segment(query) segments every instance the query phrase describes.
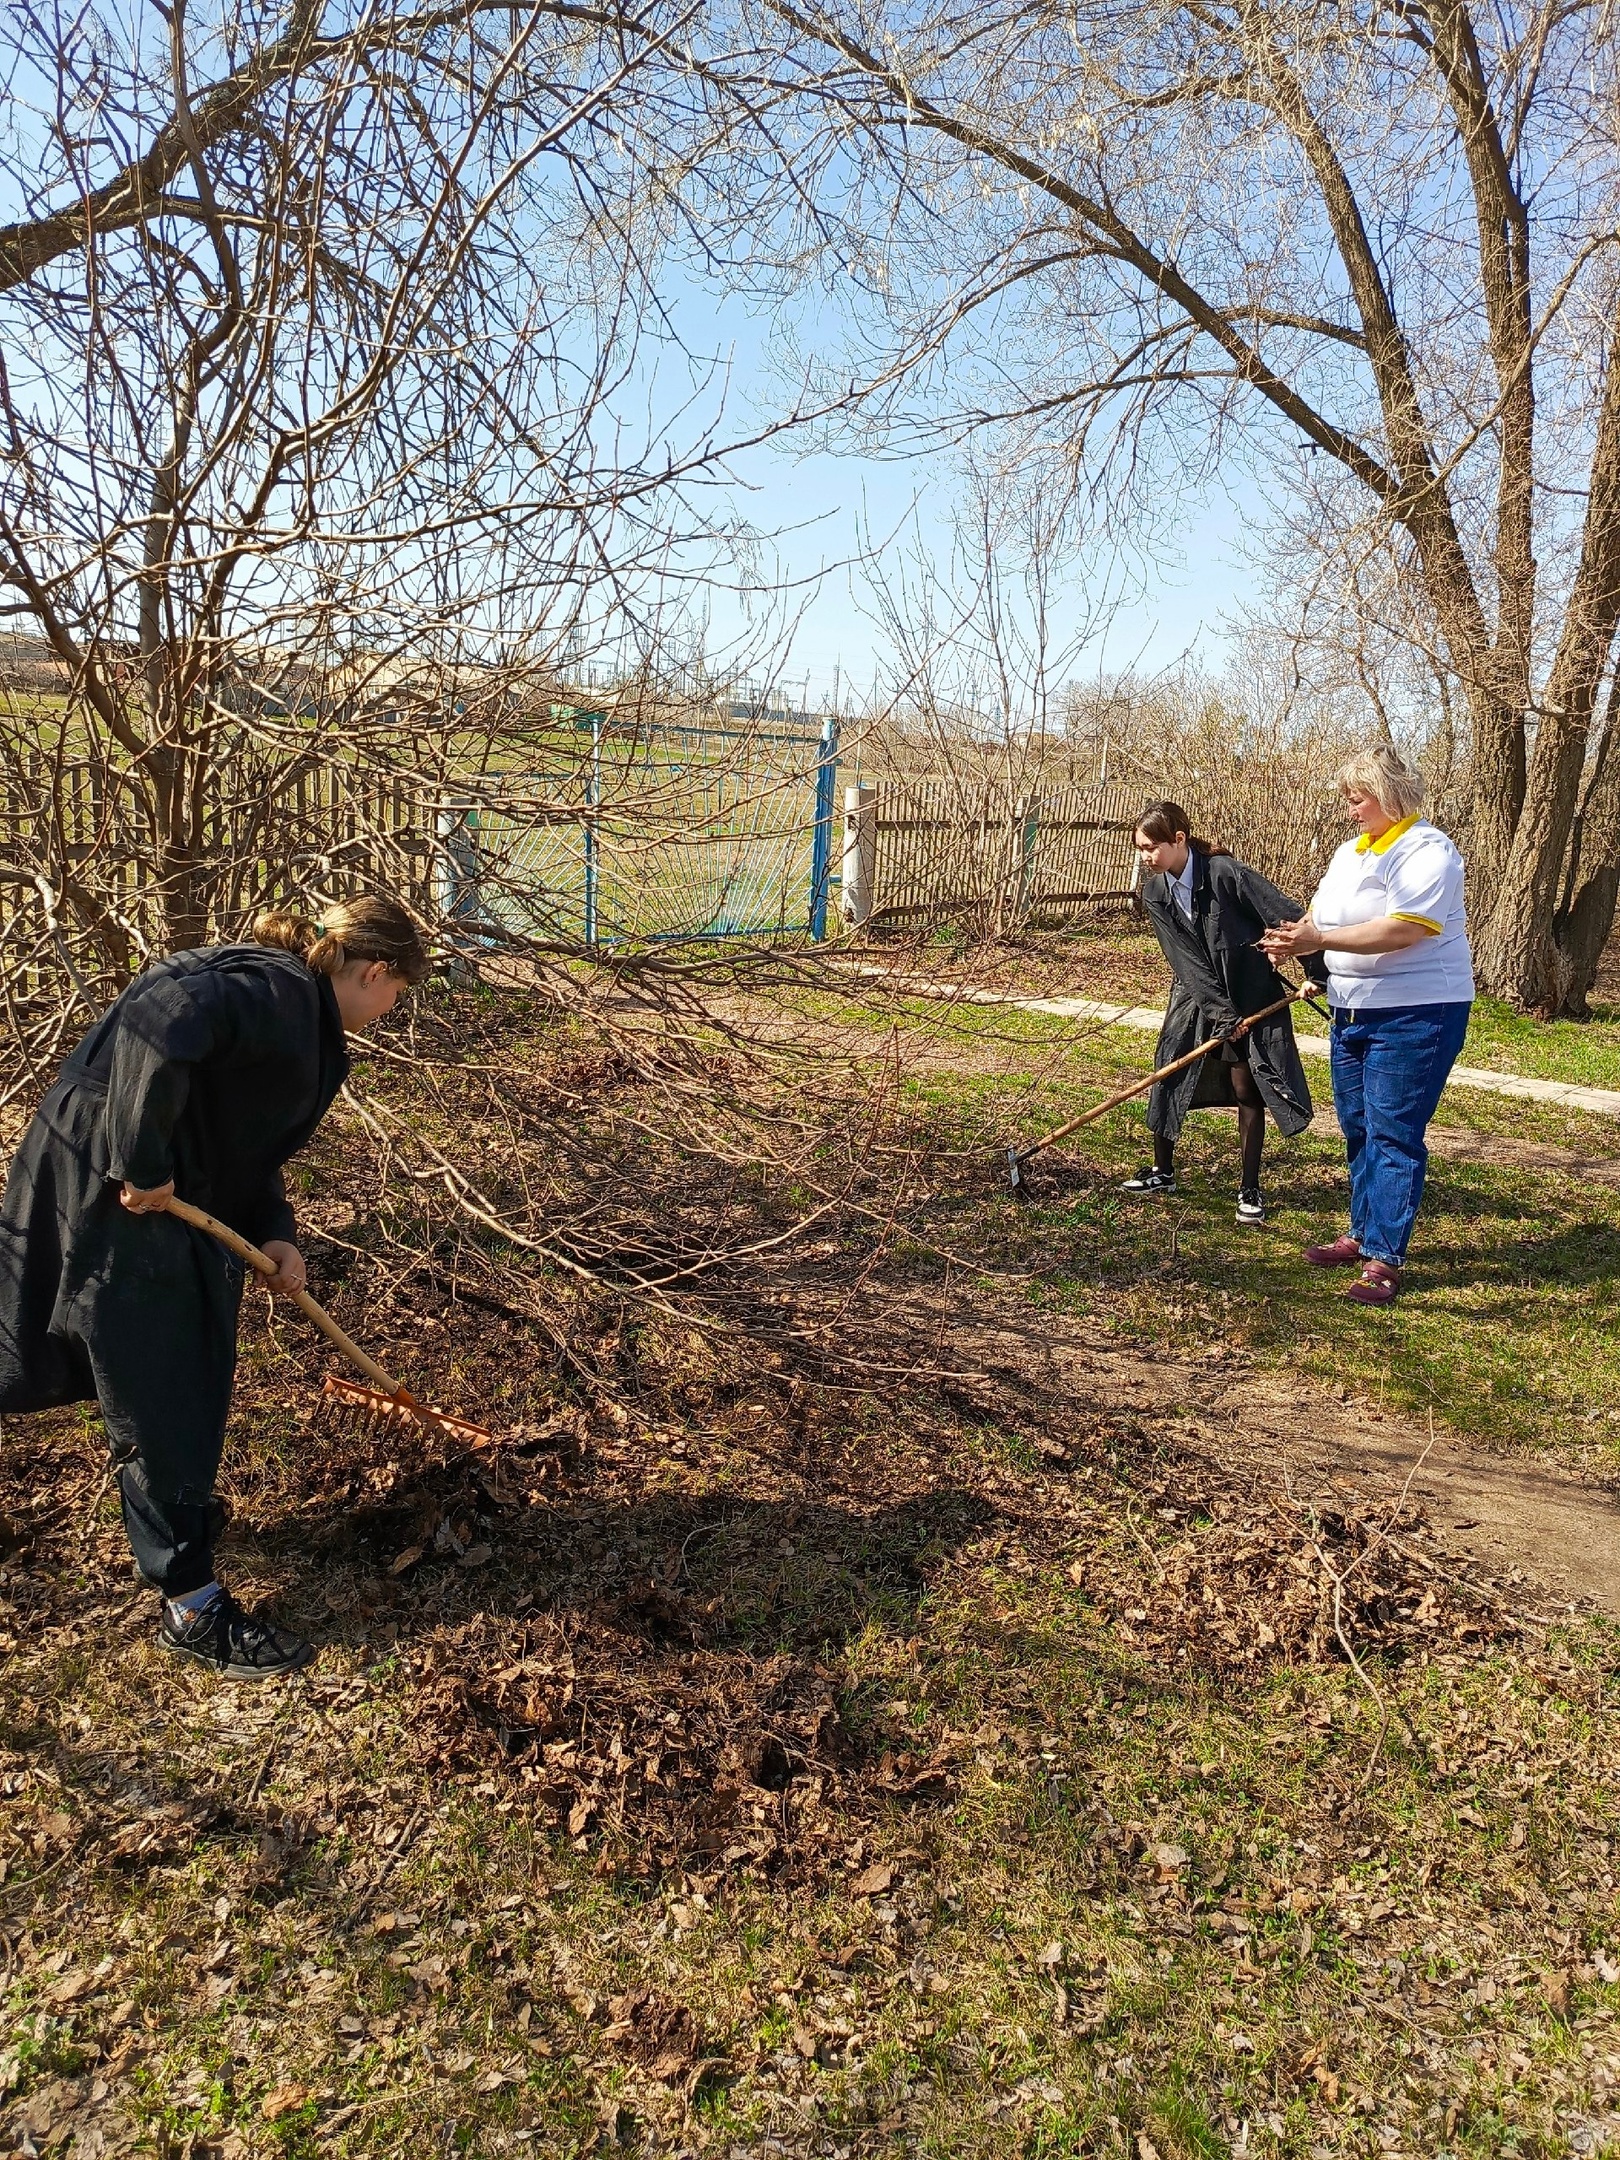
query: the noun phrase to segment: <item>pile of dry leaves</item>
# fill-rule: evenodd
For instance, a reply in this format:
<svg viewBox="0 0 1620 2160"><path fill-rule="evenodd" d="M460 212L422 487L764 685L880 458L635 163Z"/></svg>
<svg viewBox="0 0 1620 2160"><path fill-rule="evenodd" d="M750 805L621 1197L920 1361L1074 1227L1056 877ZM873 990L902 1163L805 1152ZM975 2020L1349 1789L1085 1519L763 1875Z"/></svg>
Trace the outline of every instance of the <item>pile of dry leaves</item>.
<svg viewBox="0 0 1620 2160"><path fill-rule="evenodd" d="M1123 1643L1156 1662L1225 1674L1255 1674L1275 1664L1316 1665L1376 1655L1389 1662L1512 1634L1513 1622L1488 1587L1459 1573L1434 1545L1416 1512L1389 1517L1291 1500L1241 1482L1201 1457L1186 1455L1170 1463L1147 1467L1116 1496L1129 1539L1070 1567L1071 1577L1112 1620Z"/></svg>

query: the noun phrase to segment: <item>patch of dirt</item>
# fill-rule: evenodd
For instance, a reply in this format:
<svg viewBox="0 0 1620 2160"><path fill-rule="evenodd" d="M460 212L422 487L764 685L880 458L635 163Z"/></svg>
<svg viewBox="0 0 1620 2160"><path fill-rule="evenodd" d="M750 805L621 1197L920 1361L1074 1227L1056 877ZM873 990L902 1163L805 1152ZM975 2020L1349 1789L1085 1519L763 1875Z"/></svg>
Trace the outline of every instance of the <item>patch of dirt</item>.
<svg viewBox="0 0 1620 2160"><path fill-rule="evenodd" d="M1435 1543L1424 1564L1441 1580L1449 1558L1538 1586L1507 1597L1513 1605L1592 1606L1620 1619L1620 1494L1559 1466L1498 1457L1453 1435L1276 1371L1212 1352L1205 1361L1167 1359L1108 1344L1050 1313L1024 1319L1004 1315L977 1330L980 1350L1037 1368L1091 1413L1138 1416L1145 1427L1269 1488L1281 1503L1378 1519L1419 1510L1428 1520Z"/></svg>
<svg viewBox="0 0 1620 2160"><path fill-rule="evenodd" d="M1229 1419L1240 1450L1254 1461L1287 1462L1365 1506L1380 1508L1403 1492L1427 1514L1441 1542L1477 1557L1494 1571L1515 1571L1545 1588L1559 1604L1586 1603L1620 1619L1620 1495L1558 1466L1497 1457L1441 1431L1432 1435L1414 1422L1353 1401L1338 1404L1318 1391L1290 1387L1284 1375L1255 1371L1214 1389L1208 1412Z"/></svg>
<svg viewBox="0 0 1620 2160"><path fill-rule="evenodd" d="M1484 1133L1466 1125L1438 1121L1457 1114L1460 1104L1443 1101L1441 1111L1425 1135L1431 1155L1450 1161L1473 1162L1492 1167L1547 1171L1559 1176L1620 1188L1620 1156L1598 1156L1552 1143L1522 1139L1507 1133ZM1314 1097L1316 1113L1310 1132L1317 1137L1336 1137L1341 1133L1330 1099L1318 1100Z"/></svg>
<svg viewBox="0 0 1620 2160"><path fill-rule="evenodd" d="M1483 1134L1467 1127L1437 1124L1430 1127L1427 1137L1431 1153L1449 1160L1479 1162L1490 1166L1546 1170L1562 1176L1620 1187L1620 1158L1598 1157L1548 1143L1521 1140L1507 1134ZM1321 1129L1338 1131L1330 1109L1317 1120Z"/></svg>

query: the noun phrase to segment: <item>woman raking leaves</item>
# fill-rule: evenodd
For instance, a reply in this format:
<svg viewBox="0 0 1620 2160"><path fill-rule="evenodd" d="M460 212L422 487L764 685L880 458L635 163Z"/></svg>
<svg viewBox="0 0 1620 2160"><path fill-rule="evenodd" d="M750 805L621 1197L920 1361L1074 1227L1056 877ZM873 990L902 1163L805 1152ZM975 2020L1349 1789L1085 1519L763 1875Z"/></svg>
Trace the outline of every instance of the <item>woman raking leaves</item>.
<svg viewBox="0 0 1620 2160"><path fill-rule="evenodd" d="M215 1490L234 1378L242 1267L217 1241L164 1211L172 1195L204 1208L261 1247L278 1266L267 1287L291 1293L305 1282L281 1167L314 1133L349 1071L345 1036L371 1024L428 971L428 956L414 920L393 900L373 897L331 906L320 923L275 912L258 919L254 941L185 952L154 963L126 990L69 1057L24 1135L0 1201L0 1412L23 1413L90 1399L99 1403L118 1474L125 1525L141 1576L163 1594L159 1641L233 1679L269 1678L307 1663L312 1646L244 1610L216 1578L214 1550L225 1516Z"/></svg>

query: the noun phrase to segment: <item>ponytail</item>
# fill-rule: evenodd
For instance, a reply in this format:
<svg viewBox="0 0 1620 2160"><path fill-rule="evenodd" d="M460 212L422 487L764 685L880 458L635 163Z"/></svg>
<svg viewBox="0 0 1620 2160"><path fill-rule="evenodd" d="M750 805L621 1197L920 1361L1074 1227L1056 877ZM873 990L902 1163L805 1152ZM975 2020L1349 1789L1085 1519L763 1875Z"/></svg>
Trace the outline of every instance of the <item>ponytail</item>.
<svg viewBox="0 0 1620 2160"><path fill-rule="evenodd" d="M351 961L386 963L392 973L411 985L421 983L430 971L430 956L417 923L397 901L381 896L368 895L326 906L319 920L286 909L261 912L253 925L253 938L256 943L296 954L314 972L333 976Z"/></svg>
<svg viewBox="0 0 1620 2160"><path fill-rule="evenodd" d="M1143 834L1151 841L1158 844L1171 843L1179 836L1185 836L1191 849L1204 857L1227 855L1230 851L1223 845L1195 834L1188 812L1180 805L1167 799L1160 799L1147 804L1136 821L1134 830Z"/></svg>

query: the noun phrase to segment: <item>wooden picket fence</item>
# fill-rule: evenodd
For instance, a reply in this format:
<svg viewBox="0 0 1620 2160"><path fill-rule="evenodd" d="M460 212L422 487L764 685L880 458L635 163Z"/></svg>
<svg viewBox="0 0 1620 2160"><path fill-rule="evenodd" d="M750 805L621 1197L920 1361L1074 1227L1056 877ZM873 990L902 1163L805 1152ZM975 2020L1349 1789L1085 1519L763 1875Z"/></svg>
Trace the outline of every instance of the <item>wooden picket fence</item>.
<svg viewBox="0 0 1620 2160"><path fill-rule="evenodd" d="M1139 797L1121 788L1059 789L1027 794L952 778L883 779L876 786L872 924L967 920L1001 932L1031 923L1064 921L1104 905L1132 903L1137 885L1134 826Z"/></svg>
<svg viewBox="0 0 1620 2160"><path fill-rule="evenodd" d="M7 969L6 1004L19 1007L51 1003L61 992L62 935L78 950L81 970L104 991L107 976L137 963L143 945L166 949L153 844L138 794L113 766L28 755L0 774L0 861L11 874L0 879L0 965ZM424 914L432 913L437 803L399 777L359 772L313 760L262 785L245 765L204 813L193 867L215 931L238 935L259 908L370 888L394 891ZM61 931L50 941L45 936L44 891L57 898Z"/></svg>
<svg viewBox="0 0 1620 2160"><path fill-rule="evenodd" d="M360 772L313 759L259 788L248 770L234 776L229 795L218 791L202 819L198 867L219 893L215 911L223 918L335 884L386 883L413 898L424 898L433 850L436 802L402 777ZM0 853L8 862L37 864L49 874L92 873L98 886L126 887L132 896L150 889L153 848L135 791L115 770L91 761L56 763L36 755L7 770L0 782Z"/></svg>

